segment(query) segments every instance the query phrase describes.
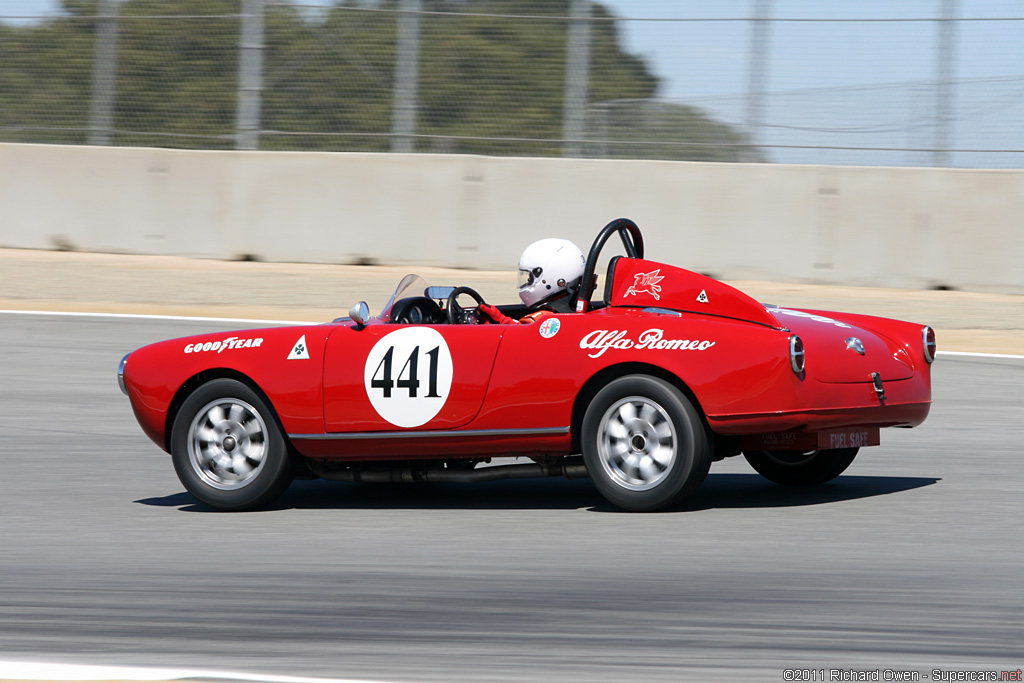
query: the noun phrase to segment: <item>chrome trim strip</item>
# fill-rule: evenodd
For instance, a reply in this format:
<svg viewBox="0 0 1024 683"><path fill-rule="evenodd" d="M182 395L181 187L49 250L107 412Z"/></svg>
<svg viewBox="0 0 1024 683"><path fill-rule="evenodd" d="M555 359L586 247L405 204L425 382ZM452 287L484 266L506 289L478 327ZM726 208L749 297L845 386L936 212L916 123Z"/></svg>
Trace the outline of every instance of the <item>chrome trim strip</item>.
<svg viewBox="0 0 1024 683"><path fill-rule="evenodd" d="M117 379L119 388L124 395L128 396L128 392L124 380L124 373L127 361L131 354L127 353L120 361L117 372Z"/></svg>
<svg viewBox="0 0 1024 683"><path fill-rule="evenodd" d="M657 307L644 307L641 312L659 315L667 315L677 317L682 317L682 312L665 308Z"/></svg>
<svg viewBox="0 0 1024 683"><path fill-rule="evenodd" d="M554 436L567 435L570 431L570 427L556 427L555 428L533 429L458 430L442 430L387 432L334 433L322 434L289 434L289 439L318 440L389 439L417 438L460 437L490 437L513 436Z"/></svg>

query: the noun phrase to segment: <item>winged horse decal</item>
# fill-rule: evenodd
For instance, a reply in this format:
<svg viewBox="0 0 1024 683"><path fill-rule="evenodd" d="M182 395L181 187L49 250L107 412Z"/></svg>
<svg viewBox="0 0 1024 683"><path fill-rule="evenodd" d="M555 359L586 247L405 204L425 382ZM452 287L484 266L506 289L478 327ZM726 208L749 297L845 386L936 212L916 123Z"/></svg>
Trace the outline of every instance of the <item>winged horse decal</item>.
<svg viewBox="0 0 1024 683"><path fill-rule="evenodd" d="M648 273L639 273L634 276L634 284L626 291L625 295L636 295L642 292L651 294L656 300L660 300L660 292L662 287L657 284L665 277L659 275L660 268Z"/></svg>

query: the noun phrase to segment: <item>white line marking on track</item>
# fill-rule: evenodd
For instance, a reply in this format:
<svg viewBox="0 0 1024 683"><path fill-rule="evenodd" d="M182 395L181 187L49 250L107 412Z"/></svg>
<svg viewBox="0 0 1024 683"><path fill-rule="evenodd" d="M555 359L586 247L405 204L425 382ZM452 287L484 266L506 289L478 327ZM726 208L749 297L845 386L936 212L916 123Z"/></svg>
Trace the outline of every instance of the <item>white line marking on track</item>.
<svg viewBox="0 0 1024 683"><path fill-rule="evenodd" d="M176 316L168 315L104 313L98 312L73 312L18 310L0 310L0 314L10 314L75 317L100 317L130 319L205 322L249 323L287 326L310 325L325 324L320 322L217 317ZM1024 360L1024 355L950 351L939 350L936 355L982 358L1013 359Z"/></svg>
<svg viewBox="0 0 1024 683"><path fill-rule="evenodd" d="M278 676L249 673L188 669L82 665L34 662L0 661L0 679L16 680L53 681L170 681L186 679L197 680L215 680L251 681L262 683L388 683L383 680Z"/></svg>
<svg viewBox="0 0 1024 683"><path fill-rule="evenodd" d="M937 355L942 356L952 356L982 358L1011 359L1024 360L1024 355L1001 354L973 352L943 351L936 351Z"/></svg>
<svg viewBox="0 0 1024 683"><path fill-rule="evenodd" d="M99 317L129 319L206 322L217 322L271 324L283 326L304 325L313 325L322 324L322 322L276 320L239 318L216 317L178 316L168 315L83 312L39 311L25 310L0 310L0 314L78 317Z"/></svg>

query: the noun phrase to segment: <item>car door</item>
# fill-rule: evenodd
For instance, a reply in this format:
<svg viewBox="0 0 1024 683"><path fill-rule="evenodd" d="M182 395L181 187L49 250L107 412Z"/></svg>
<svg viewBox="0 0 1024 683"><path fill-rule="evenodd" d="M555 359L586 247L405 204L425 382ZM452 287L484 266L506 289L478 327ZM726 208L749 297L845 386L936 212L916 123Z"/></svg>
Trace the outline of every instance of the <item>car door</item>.
<svg viewBox="0 0 1024 683"><path fill-rule="evenodd" d="M347 433L376 431L453 429L467 423L475 417L483 402L504 328L499 325L414 325L372 324L360 329L341 325L328 338L325 353L324 378L324 405L325 425L327 433Z"/></svg>

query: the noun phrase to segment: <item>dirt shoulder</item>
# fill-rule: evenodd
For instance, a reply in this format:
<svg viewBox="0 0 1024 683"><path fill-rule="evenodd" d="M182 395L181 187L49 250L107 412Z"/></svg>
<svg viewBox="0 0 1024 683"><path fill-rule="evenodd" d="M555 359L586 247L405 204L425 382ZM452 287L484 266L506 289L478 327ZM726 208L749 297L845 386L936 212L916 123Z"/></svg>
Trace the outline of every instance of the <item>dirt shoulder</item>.
<svg viewBox="0 0 1024 683"><path fill-rule="evenodd" d="M0 249L0 309L121 313L260 319L288 321L326 321L345 314L357 300L367 300L371 310L379 310L409 267L240 262L172 257ZM784 306L853 312L915 321L936 328L940 350L1024 355L1024 296L952 291L910 290L732 280L732 284L761 301ZM414 269L431 284L466 285L477 289L487 300L505 304L515 301L515 272L423 268Z"/></svg>

